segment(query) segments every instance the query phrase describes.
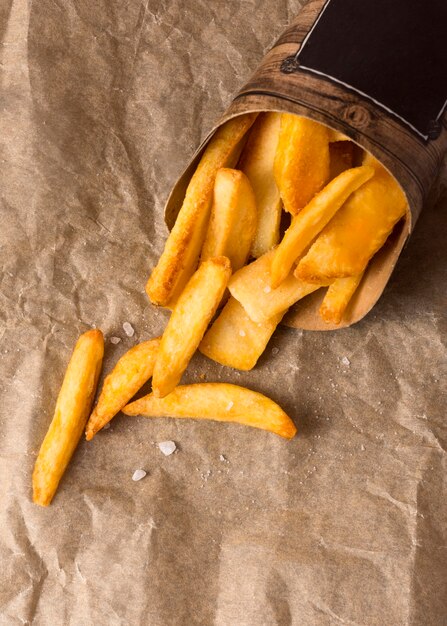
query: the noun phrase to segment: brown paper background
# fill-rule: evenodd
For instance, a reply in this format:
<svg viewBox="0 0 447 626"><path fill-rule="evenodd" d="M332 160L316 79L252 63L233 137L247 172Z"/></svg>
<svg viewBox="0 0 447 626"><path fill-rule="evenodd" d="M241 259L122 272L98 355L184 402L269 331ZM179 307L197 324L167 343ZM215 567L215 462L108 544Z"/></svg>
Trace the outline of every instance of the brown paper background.
<svg viewBox="0 0 447 626"><path fill-rule="evenodd" d="M243 426L188 421L118 417L89 444L82 440L51 507L43 509L31 504L31 473L36 454L51 417L67 361L78 334L93 325L123 339L118 346L106 343L105 371L129 347L162 331L167 315L148 306L143 285L167 237L162 208L169 191L193 150L299 8L298 0L225 3L218 0L106 1L3 0L0 10L1 61L0 156L1 167L0 278L0 625L125 625L308 626L333 625L439 626L447 623L446 390L446 176L423 213L384 294L372 313L354 327L335 332L315 333L279 328L255 371L239 374L196 355L184 380L233 381L267 393L289 411L301 431L293 442ZM153 442L174 439L180 451L165 459ZM145 468L149 475L138 484L131 481L136 468ZM135 337L127 339L121 327L126 320L136 328Z"/></svg>

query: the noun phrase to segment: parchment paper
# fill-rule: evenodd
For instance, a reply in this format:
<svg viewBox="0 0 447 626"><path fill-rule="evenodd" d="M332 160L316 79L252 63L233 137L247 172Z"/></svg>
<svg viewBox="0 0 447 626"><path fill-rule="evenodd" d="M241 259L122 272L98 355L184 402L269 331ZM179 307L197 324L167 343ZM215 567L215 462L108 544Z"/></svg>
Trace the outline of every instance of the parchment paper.
<svg viewBox="0 0 447 626"><path fill-rule="evenodd" d="M216 0L117 1L3 0L0 10L2 88L0 114L1 179L0 376L0 625L313 626L337 624L379 626L440 626L447 623L446 392L446 331L447 201L445 176L424 212L383 297L370 315L354 327L333 333L311 333L280 327L255 371L239 374L196 355L183 380L232 381L266 393L291 413L300 431L291 443L264 432L235 425L189 421L118 417L89 444L82 440L51 507L43 509L31 504L31 474L36 454L52 416L55 400L74 343L79 333L96 324L107 335L105 371L133 344L162 332L167 316L149 305L143 290L147 276L161 251L167 233L162 210L168 192L199 141L301 5L298 0L261 0L227 3ZM164 440L175 440L179 452L165 458L155 444ZM140 467L149 473L141 482L133 483L130 476ZM128 320L136 330L129 339L121 326ZM122 338L117 346L110 342L111 335Z"/></svg>

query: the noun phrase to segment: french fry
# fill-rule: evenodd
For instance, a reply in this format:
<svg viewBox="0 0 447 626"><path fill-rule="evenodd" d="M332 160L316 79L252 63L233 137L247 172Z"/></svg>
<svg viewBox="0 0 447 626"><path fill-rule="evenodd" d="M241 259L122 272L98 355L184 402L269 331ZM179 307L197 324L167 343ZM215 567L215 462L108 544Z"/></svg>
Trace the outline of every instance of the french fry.
<svg viewBox="0 0 447 626"><path fill-rule="evenodd" d="M328 129L323 125L306 118L283 112L281 116L281 124L277 150L274 161L274 175L285 209L293 215L297 215L303 207L307 205L316 193L320 191L329 179L329 138Z"/></svg>
<svg viewBox="0 0 447 626"><path fill-rule="evenodd" d="M337 141L329 144L330 159L330 172L329 179L332 180L346 170L351 169L354 165L354 152L356 147L354 143L350 141Z"/></svg>
<svg viewBox="0 0 447 626"><path fill-rule="evenodd" d="M95 434L105 426L152 376L155 361L160 342L160 337L140 343L129 350L118 360L110 374L106 377L97 403L86 425L86 440L91 440Z"/></svg>
<svg viewBox="0 0 447 626"><path fill-rule="evenodd" d="M100 330L95 329L82 334L77 341L66 371L56 404L54 415L37 457L32 478L33 488L33 502L43 506L48 506L51 502L66 468L76 448L85 426L95 394L102 363L104 348L103 336Z"/></svg>
<svg viewBox="0 0 447 626"><path fill-rule="evenodd" d="M293 218L292 223L281 242L274 252L271 269L271 288L277 288L286 278L289 274L295 261L329 222L351 194L373 176L375 171L372 167L360 166L343 172L323 188L298 215Z"/></svg>
<svg viewBox="0 0 447 626"><path fill-rule="evenodd" d="M324 285L309 284L297 279L291 274L284 280L278 288L272 289L270 285L270 268L275 250L267 253L252 263L242 268L231 277L229 284L229 291L234 298L239 301L250 318L257 323L264 323L283 312L296 302Z"/></svg>
<svg viewBox="0 0 447 626"><path fill-rule="evenodd" d="M152 303L164 306L172 306L196 268L208 225L213 189L217 171L223 167L232 167L239 154L240 142L255 120L257 114L247 114L231 119L219 128L208 144L187 189L183 203L174 226L168 238L163 252L146 285L146 292Z"/></svg>
<svg viewBox="0 0 447 626"><path fill-rule="evenodd" d="M323 320L328 323L339 324L347 307L363 277L363 273L355 276L337 279L329 286L319 310L320 315Z"/></svg>
<svg viewBox="0 0 447 626"><path fill-rule="evenodd" d="M330 128L328 128L329 141L332 143L339 142L349 142L350 138L341 132Z"/></svg>
<svg viewBox="0 0 447 626"><path fill-rule="evenodd" d="M252 127L238 166L247 176L252 186L255 195L258 218L256 231L251 250L251 256L258 258L278 244L282 205L280 196L273 172L273 165L278 143L281 119L281 113L270 112L260 114Z"/></svg>
<svg viewBox="0 0 447 626"><path fill-rule="evenodd" d="M257 219L255 199L249 180L241 171L228 168L223 168L217 171L214 189L214 195L209 224L201 256L202 261L219 256L225 256L230 260L233 273L244 265L248 257L255 232Z"/></svg>
<svg viewBox="0 0 447 626"><path fill-rule="evenodd" d="M205 335L199 347L200 351L206 356L223 365L242 370L251 370L254 366L265 349L274 331L284 315L285 311L281 312L265 322L261 323L253 322L239 302L235 298L230 298L218 317Z"/></svg>
<svg viewBox="0 0 447 626"><path fill-rule="evenodd" d="M363 151L362 165L366 165L370 167L372 167L380 173L384 168L380 162L370 153L366 151Z"/></svg>
<svg viewBox="0 0 447 626"><path fill-rule="evenodd" d="M151 394L139 399L123 408L123 413L132 416L140 415L151 417L195 418L238 423L269 431L290 440L296 433L296 427L290 418L275 402L261 394L236 385L223 383L201 383L176 387L167 397L160 399Z"/></svg>
<svg viewBox="0 0 447 626"><path fill-rule="evenodd" d="M153 392L156 397L164 397L172 391L179 381L190 360L200 343L211 320L215 313L224 293L231 274L231 266L229 260L225 257L217 257L203 262L188 283L178 300L162 337L154 368L152 384Z"/></svg>
<svg viewBox="0 0 447 626"><path fill-rule="evenodd" d="M295 275L303 280L311 282L354 276L362 273L372 256L382 247L395 225L407 212L407 204L405 196L397 182L383 167L378 164L374 176L355 192L320 234L307 253L300 261L295 271Z"/></svg>

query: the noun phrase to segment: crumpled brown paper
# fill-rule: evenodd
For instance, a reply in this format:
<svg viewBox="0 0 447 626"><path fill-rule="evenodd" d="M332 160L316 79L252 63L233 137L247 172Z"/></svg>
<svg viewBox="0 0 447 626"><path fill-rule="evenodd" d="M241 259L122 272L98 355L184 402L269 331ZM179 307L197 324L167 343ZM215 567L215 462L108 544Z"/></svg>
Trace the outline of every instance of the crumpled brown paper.
<svg viewBox="0 0 447 626"><path fill-rule="evenodd" d="M425 210L383 297L370 315L354 327L331 333L300 332L280 327L255 371L239 374L196 355L184 380L232 381L266 393L288 410L298 424L299 434L292 442L243 426L190 421L117 417L91 444L82 441L49 509L31 504L31 474L35 456L50 421L63 374L77 335L96 324L107 336L105 372L127 348L162 331L167 316L149 305L143 287L167 237L162 208L170 188L197 144L299 8L299 0L226 3L216 1L50 1L4 0L0 15L2 89L0 113L1 180L0 377L1 418L0 443L0 625L128 625L305 626L336 625L439 626L447 623L446 356L446 177ZM155 444L166 439L176 441L178 452L165 458ZM130 479L135 468L144 468L149 474L137 484ZM121 326L127 320L136 330L129 339ZM122 338L118 346L109 342L112 335Z"/></svg>

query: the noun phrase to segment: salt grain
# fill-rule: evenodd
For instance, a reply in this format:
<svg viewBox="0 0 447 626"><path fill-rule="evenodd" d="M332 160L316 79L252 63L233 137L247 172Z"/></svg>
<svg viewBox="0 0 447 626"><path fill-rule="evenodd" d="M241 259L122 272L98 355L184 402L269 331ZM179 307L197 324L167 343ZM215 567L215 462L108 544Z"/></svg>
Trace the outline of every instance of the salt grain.
<svg viewBox="0 0 447 626"><path fill-rule="evenodd" d="M141 469L136 469L138 470L135 470L132 476L132 480L136 482L144 478L147 474L147 472Z"/></svg>
<svg viewBox="0 0 447 626"><path fill-rule="evenodd" d="M267 294L271 292L271 287L267 285L263 290L265 294L266 293Z"/></svg>
<svg viewBox="0 0 447 626"><path fill-rule="evenodd" d="M177 450L175 442L171 441L164 441L157 444L161 452L166 456L168 456L172 454Z"/></svg>
<svg viewBox="0 0 447 626"><path fill-rule="evenodd" d="M124 322L123 325L123 329L124 331L128 337L132 337L133 336L135 332L133 327L132 326L129 322Z"/></svg>
<svg viewBox="0 0 447 626"><path fill-rule="evenodd" d="M121 339L119 337L113 336L111 337L110 338L110 342L115 345L121 342Z"/></svg>
<svg viewBox="0 0 447 626"><path fill-rule="evenodd" d="M233 407L234 403L235 402L231 401L227 404L226 409L228 411Z"/></svg>
<svg viewBox="0 0 447 626"><path fill-rule="evenodd" d="M350 361L345 355L341 360L341 362L344 364L342 365L348 366L350 365Z"/></svg>
<svg viewBox="0 0 447 626"><path fill-rule="evenodd" d="M239 333L239 334L241 337L245 337L246 335L245 331L244 330L240 330Z"/></svg>

